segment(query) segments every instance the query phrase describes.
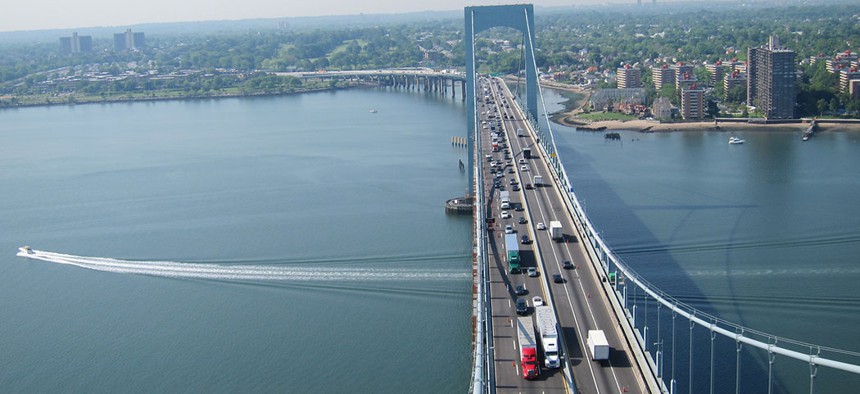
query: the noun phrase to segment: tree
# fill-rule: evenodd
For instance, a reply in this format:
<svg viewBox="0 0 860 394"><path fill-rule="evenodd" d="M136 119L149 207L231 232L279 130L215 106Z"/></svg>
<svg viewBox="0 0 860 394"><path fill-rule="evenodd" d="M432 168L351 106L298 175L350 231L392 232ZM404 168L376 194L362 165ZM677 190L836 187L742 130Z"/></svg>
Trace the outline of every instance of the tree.
<svg viewBox="0 0 860 394"><path fill-rule="evenodd" d="M820 117L825 112L828 107L828 102L824 98L820 98L816 103L819 115Z"/></svg>
<svg viewBox="0 0 860 394"><path fill-rule="evenodd" d="M832 97L829 103L829 109L831 113L836 114L839 109L839 101L836 97Z"/></svg>

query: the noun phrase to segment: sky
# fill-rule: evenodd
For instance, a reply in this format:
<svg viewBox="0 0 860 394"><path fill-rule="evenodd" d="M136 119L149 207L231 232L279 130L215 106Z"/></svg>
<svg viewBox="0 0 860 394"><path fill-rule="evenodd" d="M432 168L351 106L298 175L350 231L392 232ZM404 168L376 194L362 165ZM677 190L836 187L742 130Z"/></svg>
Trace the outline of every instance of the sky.
<svg viewBox="0 0 860 394"><path fill-rule="evenodd" d="M4 4L0 13L0 31L9 31L77 28L81 27L120 26L148 23L290 17L336 15L377 14L416 12L422 11L461 10L466 6L525 3L529 1L513 1L506 3L487 0L464 1L460 0L5 0L15 5ZM584 4L593 2L589 0L532 0L534 6L569 6L575 3Z"/></svg>

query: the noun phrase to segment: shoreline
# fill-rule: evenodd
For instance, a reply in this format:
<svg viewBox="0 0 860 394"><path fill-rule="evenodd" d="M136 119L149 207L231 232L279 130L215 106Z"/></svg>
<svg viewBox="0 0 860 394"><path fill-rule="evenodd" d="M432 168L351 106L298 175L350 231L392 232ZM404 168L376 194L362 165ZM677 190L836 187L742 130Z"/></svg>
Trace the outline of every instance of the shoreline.
<svg viewBox="0 0 860 394"><path fill-rule="evenodd" d="M296 94L311 93L349 89L358 87L362 87L365 85L348 85L350 86L331 87L313 88L281 92L230 93L213 95L204 95L140 97L131 98L123 97L110 98L102 100L98 100L74 102L68 102L60 101L48 103L34 103L10 105L0 105L0 111L12 109L60 106L75 106L80 105L103 104L144 102L173 101L186 101L212 99L233 98L258 97L283 96Z"/></svg>
<svg viewBox="0 0 860 394"><path fill-rule="evenodd" d="M545 87L557 90L574 92L584 96L575 102L569 100L565 103L565 108L550 115L550 121L563 126L574 127L579 131L592 132L615 131L628 131L648 133L657 132L725 131L723 132L744 131L797 132L802 134L810 124L800 121L793 123L775 123L767 124L761 123L701 121L687 122L683 121L673 122L663 122L655 120L634 120L622 121L616 120L598 121L580 120L575 118L590 96L589 92L579 88L556 83L551 84L541 83ZM860 131L860 119L855 123L844 123L830 122L826 119L819 119L816 132Z"/></svg>

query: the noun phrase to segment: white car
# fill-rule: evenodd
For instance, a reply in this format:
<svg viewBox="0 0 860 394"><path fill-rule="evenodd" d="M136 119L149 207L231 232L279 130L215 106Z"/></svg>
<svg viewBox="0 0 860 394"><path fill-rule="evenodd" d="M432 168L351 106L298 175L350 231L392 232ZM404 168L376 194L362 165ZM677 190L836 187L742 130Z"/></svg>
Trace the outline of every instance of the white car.
<svg viewBox="0 0 860 394"><path fill-rule="evenodd" d="M510 234L513 233L513 226L511 224L507 224L505 228L505 232L506 234Z"/></svg>
<svg viewBox="0 0 860 394"><path fill-rule="evenodd" d="M526 165L522 165L521 167L521 171L528 171L528 167Z"/></svg>
<svg viewBox="0 0 860 394"><path fill-rule="evenodd" d="M508 211L502 211L501 213L501 217L502 219L506 219L511 218L511 216Z"/></svg>
<svg viewBox="0 0 860 394"><path fill-rule="evenodd" d="M540 230L545 230L546 228L546 227L543 222L539 222L537 225L537 229ZM503 214L505 213L507 212L503 212Z"/></svg>
<svg viewBox="0 0 860 394"><path fill-rule="evenodd" d="M543 299L539 296L534 296L532 300L533 302L533 306L537 307L538 306L543 306L544 304Z"/></svg>

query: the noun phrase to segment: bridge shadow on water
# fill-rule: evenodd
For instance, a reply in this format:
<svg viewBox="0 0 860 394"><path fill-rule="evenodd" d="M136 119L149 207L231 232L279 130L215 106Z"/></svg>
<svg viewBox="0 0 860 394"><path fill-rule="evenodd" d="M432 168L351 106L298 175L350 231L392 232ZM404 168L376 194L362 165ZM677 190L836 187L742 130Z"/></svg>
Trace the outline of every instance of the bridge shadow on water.
<svg viewBox="0 0 860 394"><path fill-rule="evenodd" d="M636 329L641 333L645 324L649 329L644 341L651 356L656 359L658 350L662 355L661 377L668 386L674 377L677 392L709 393L713 384L713 393L768 393L768 365L766 352L744 345L738 352L734 340L718 335L712 340L709 330L697 325L691 329L687 319L662 306L639 289L629 286L627 290L629 309L636 305ZM600 201L600 205L613 207L611 213L602 213L611 216L614 223L623 223L626 232L637 234L637 242L649 245L649 254L634 261L625 261L642 277L659 288L662 284L684 289L684 297L699 300L695 306L704 313L716 314L716 310L708 301L701 289L686 274L660 278L660 273L685 271L671 254L671 246L661 242L636 215L637 210L696 210L745 208L730 204L708 205L646 205L640 206L628 205L605 180L598 176L589 177L585 186L582 181L578 182L575 174L598 174L589 156L569 147L565 144L558 144L558 149L579 198L588 201ZM572 363L590 362L586 353L577 343L567 343ZM612 348L610 362L617 367L630 366L627 355ZM774 376L773 393L797 392L802 390L791 390ZM589 215L597 231L601 231L599 217ZM572 338L575 332L571 327L563 330L566 338ZM561 129L563 133L574 132L570 129L553 125L554 130ZM737 360L740 356L740 376L738 380ZM613 239L604 239L610 246ZM623 285L619 285L618 292L622 291Z"/></svg>

